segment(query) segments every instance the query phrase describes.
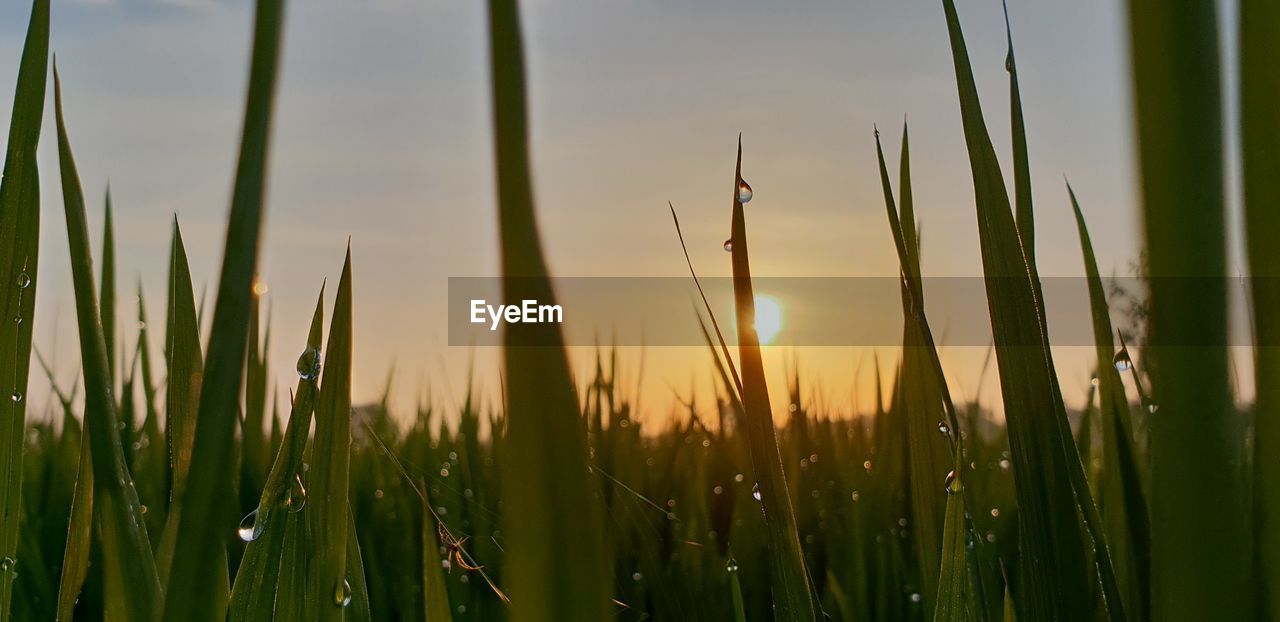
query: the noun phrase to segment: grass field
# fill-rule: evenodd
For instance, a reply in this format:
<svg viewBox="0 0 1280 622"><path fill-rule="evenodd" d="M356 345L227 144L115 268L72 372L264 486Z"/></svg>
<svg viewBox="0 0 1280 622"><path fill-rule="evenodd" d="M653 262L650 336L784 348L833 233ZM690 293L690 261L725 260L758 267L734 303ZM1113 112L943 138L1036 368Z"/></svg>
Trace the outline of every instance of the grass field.
<svg viewBox="0 0 1280 622"><path fill-rule="evenodd" d="M593 377L573 377L558 325L511 325L503 338L503 401L491 405L469 387L463 403L395 413L388 403L352 406L352 313L378 313L361 305L349 247L338 278L320 286L314 316L277 321L311 328L306 343L278 343L264 319L256 286L284 1L258 0L240 149L212 315L201 317L179 222L173 222L168 296L157 304L117 292L110 202L96 266L73 146L76 110L64 110L56 65L49 71L49 0L33 0L0 189L0 302L9 320L0 326L0 512L0 622L11 620L645 620L1271 620L1280 614L1280 471L1262 452L1280 445L1280 297L1271 282L1280 270L1280 78L1280 7L1265 0L1239 0L1239 67L1222 66L1215 3L1130 0L1132 54L1150 296L1149 339L1132 355L1114 329L1083 213L1069 187L1090 294L1097 364L1087 409L1069 418L1053 359L1037 264L1029 159L1012 32L1008 43L1010 135L986 127L955 4L943 0L972 179L1003 417L953 398L925 309L907 127L899 140L867 136L878 156L888 229L898 253L904 321L900 362L870 417L840 418L805 400L808 379L795 373L787 385L788 412L774 416L757 337L741 147L728 208L736 322L702 313L709 366L719 380L717 404L683 404L687 415L658 430L641 424L633 396L619 385L616 352L600 349ZM515 0L489 0L488 13L501 265L509 298L554 302L532 194L520 18ZM50 81L75 296L81 372L75 386L61 386L31 343L39 275L39 187L35 155ZM1241 410L1232 399L1227 352L1227 271L1226 157L1242 160L1257 389L1254 406ZM1240 154L1229 154L1224 140L1222 74L1240 73ZM268 399L270 349L298 351L297 378L286 399ZM53 421L28 420L30 375L48 375L62 411ZM113 327L137 315L138 341L124 344ZM1006 177L992 135L1013 144ZM1212 285L1188 288L1180 277L1196 277ZM719 327L736 326L732 348Z"/></svg>

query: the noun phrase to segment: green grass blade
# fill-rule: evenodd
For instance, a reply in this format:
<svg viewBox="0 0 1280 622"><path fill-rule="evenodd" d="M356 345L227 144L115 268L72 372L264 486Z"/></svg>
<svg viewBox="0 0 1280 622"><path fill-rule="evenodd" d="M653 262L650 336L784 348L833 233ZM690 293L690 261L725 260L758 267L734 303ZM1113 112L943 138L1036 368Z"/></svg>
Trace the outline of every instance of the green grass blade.
<svg viewBox="0 0 1280 622"><path fill-rule="evenodd" d="M745 605L742 592L741 583L737 571L729 571L731 596L733 609L733 622L746 622Z"/></svg>
<svg viewBox="0 0 1280 622"><path fill-rule="evenodd" d="M248 351L245 374L245 396L244 419L241 429L241 443L242 455L240 469L240 490L242 506L247 507L257 501L256 497L261 490L269 467L264 426L265 420L268 370L266 362L269 351L269 335L263 338L261 325L260 297L256 290L252 296L249 316Z"/></svg>
<svg viewBox="0 0 1280 622"><path fill-rule="evenodd" d="M350 602L346 607L344 619L353 622L370 622L372 618L368 590L361 552L357 536L354 516L348 507L347 520L346 573L346 581L350 588Z"/></svg>
<svg viewBox="0 0 1280 622"><path fill-rule="evenodd" d="M281 557L275 612L277 620L302 620L311 595L308 590L307 579L309 572L309 550L310 544L307 529L307 517L304 512L288 514L285 520L285 539Z"/></svg>
<svg viewBox="0 0 1280 622"><path fill-rule="evenodd" d="M65 550L63 556L56 617L59 622L70 622L73 618L73 611L88 574L92 530L93 472L89 433L82 433L80 452Z"/></svg>
<svg viewBox="0 0 1280 622"><path fill-rule="evenodd" d="M1242 142L1244 205L1249 271L1252 278L1253 329L1256 336L1255 365L1254 447L1280 448L1280 345L1280 250L1275 243L1280 234L1280 152L1275 148L1280 142L1280 77L1275 68L1280 65L1280 4L1264 0L1240 0L1239 5L1240 58L1240 134ZM1253 463L1254 527L1261 618L1280 618L1280 464L1257 453Z"/></svg>
<svg viewBox="0 0 1280 622"><path fill-rule="evenodd" d="M210 560L224 559L227 538L234 532L237 517L226 510L232 506L234 464L231 460L247 340L248 321L263 217L269 140L283 19L283 0L258 0L256 9L252 56L243 132L229 219L220 281L216 299L203 385L197 417L198 433L192 446L192 469L181 501L183 509L177 529L177 547L167 589L165 620L224 620L228 594L226 567Z"/></svg>
<svg viewBox="0 0 1280 622"><path fill-rule="evenodd" d="M916 313L916 307L923 305L918 248L913 251L912 244L916 244L914 216L910 187L908 135L904 126L901 166L901 184L902 220L898 217L888 172L877 132L876 147L883 192L895 239L900 251L900 264L903 276L904 346L902 356L902 382L903 410L907 434L907 459L913 526L912 532L920 571L923 608L927 611L935 609L934 600L940 589L939 581L940 571L948 570L943 532L950 502L943 486L948 472L953 470L955 459L948 443L953 422L948 420L939 386L940 376L934 373L922 314ZM963 556L958 567L964 580ZM946 429L948 434L940 435L939 429Z"/></svg>
<svg viewBox="0 0 1280 622"><path fill-rule="evenodd" d="M310 620L342 620L351 599L351 587L347 581L348 499L351 434L352 304L351 260L348 248L338 288L324 357L323 378L315 409L315 428L309 484L307 517L311 551L309 590L313 596L307 600Z"/></svg>
<svg viewBox="0 0 1280 622"><path fill-rule="evenodd" d="M303 462L318 388L315 374L306 373L300 375L284 440L272 466L257 506L253 529L261 531L260 536L247 544L231 593L228 618L233 621L271 620L277 597L281 567L287 533L286 517L305 510L307 495L303 482ZM313 362L319 363L318 354L322 345L324 291L322 287L313 316L306 345L300 358L300 367L305 368Z"/></svg>
<svg viewBox="0 0 1280 622"><path fill-rule="evenodd" d="M755 312L743 207L739 189L743 183L741 172L741 144L739 140L732 203L731 251L741 374L743 389L744 425L751 460L757 480L768 539L769 564L775 619L787 621L812 621L818 618L817 606L810 587L811 583L800 544L795 514L789 494L776 435L759 342L754 326Z"/></svg>
<svg viewBox="0 0 1280 622"><path fill-rule="evenodd" d="M1207 0L1171 4L1157 0L1129 0L1130 29L1146 242L1150 274L1150 322L1153 392L1160 410L1151 427L1152 620L1252 619L1254 606L1251 542L1247 526L1249 514L1240 457L1244 433L1232 406L1227 348L1226 223L1217 3Z"/></svg>
<svg viewBox="0 0 1280 622"><path fill-rule="evenodd" d="M7 622L11 617L12 586L15 578L18 554L23 445L25 437L27 383L30 363L36 292L38 283L39 187L36 153L43 116L48 58L49 0L34 0L19 71L3 173L0 183L0 307L4 312L4 321L0 321L0 402L0 482L0 606L0 622ZM32 320L21 322L8 321L16 317Z"/></svg>
<svg viewBox="0 0 1280 622"><path fill-rule="evenodd" d="M145 526L141 517L137 494L126 466L113 399L104 339L98 313L83 194L66 130L58 75L55 67L54 74L59 156L78 322L85 387L85 416L92 446L95 520L102 545L104 597L108 617L124 620L156 620L162 603L161 589Z"/></svg>
<svg viewBox="0 0 1280 622"><path fill-rule="evenodd" d="M1073 489L1070 459L1078 464L1073 441L1064 433L1065 418L1051 364L1035 283L1025 258L1000 169L983 117L961 28L953 0L944 0L965 134L973 178L984 272L987 277L987 294L1009 434L1019 511L1019 536L1022 549L1021 594L1015 594L1021 615L1035 619L1080 619L1088 614L1091 572L1086 566L1084 541L1076 515L1076 494L1087 495L1087 490Z"/></svg>
<svg viewBox="0 0 1280 622"><path fill-rule="evenodd" d="M956 494L947 494L945 505L945 523L941 556L940 580L938 584L938 592L932 618L934 622L965 622L969 620L970 608L967 581L969 576L966 557L965 505L962 485L957 481L950 482L947 487L957 487Z"/></svg>
<svg viewBox="0 0 1280 622"><path fill-rule="evenodd" d="M200 344L190 270L181 231L175 218L173 229L170 257L170 270L167 353L168 361L166 400L166 432L170 466L170 497L166 523L157 552L157 564L162 586L167 585L176 546L183 499L186 490L196 426L196 417L203 380L203 356Z"/></svg>
<svg viewBox="0 0 1280 622"><path fill-rule="evenodd" d="M516 622L549 622L555 620L605 620L611 615L611 568L601 529L603 516L589 471L586 439L558 324L523 324L509 328L504 335L507 428L501 449L501 486L504 509L504 532L507 538L504 577L512 595L511 619ZM537 230L529 164L522 41L516 0L489 0L490 58L502 272L505 300L536 299L545 304L555 304Z"/></svg>
<svg viewBox="0 0 1280 622"><path fill-rule="evenodd" d="M427 486L421 486L423 519L423 572L424 618L426 622L448 622L453 619L442 567L444 560L440 554L441 543L439 527L427 496Z"/></svg>
<svg viewBox="0 0 1280 622"><path fill-rule="evenodd" d="M99 295L99 305L109 365L109 369L114 379L117 370L116 359L116 329L115 314L116 304L115 287L116 283L115 266L115 249L112 207L110 191L108 187L105 197L101 275Z"/></svg>
<svg viewBox="0 0 1280 622"><path fill-rule="evenodd" d="M1104 470L1101 493L1104 523L1119 584L1124 596L1126 609L1137 620L1147 619L1145 613L1149 610L1150 578L1150 528L1147 507L1135 453L1129 405L1115 360L1133 364L1124 356L1116 357L1107 302L1086 224L1074 192L1068 184L1068 191L1077 224L1088 283L1096 349L1099 402L1103 428L1103 456Z"/></svg>
<svg viewBox="0 0 1280 622"><path fill-rule="evenodd" d="M1029 267L1034 272L1036 264L1035 255L1034 212L1032 202L1031 180L1025 123L1022 106L1017 67L1006 1L1004 7L1008 51L1006 61L1006 69L1009 74L1010 92L1011 131L1013 142L1013 159L1016 224L1021 245Z"/></svg>

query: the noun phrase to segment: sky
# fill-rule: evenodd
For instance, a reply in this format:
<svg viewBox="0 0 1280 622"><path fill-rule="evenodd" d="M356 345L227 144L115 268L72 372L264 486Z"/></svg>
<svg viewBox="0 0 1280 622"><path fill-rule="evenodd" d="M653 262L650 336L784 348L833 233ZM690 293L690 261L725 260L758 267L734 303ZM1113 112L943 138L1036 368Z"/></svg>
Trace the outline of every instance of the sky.
<svg viewBox="0 0 1280 622"><path fill-rule="evenodd" d="M762 0L532 0L523 2L535 191L544 248L554 274L565 276L680 276L688 273L667 210L668 199L678 208L692 259L704 275L728 275L727 206L737 135L743 134L743 174L756 190L747 215L754 274L762 276L893 276L898 269L880 192L872 132L879 125L889 157L896 158L903 119L910 123L913 179L926 276L981 275L973 197L942 7L936 0L773 2ZM261 268L273 317L272 367L287 388L321 280L336 280L350 236L355 278L355 401L373 400L394 368L396 403L411 404L429 390L436 400L456 399L472 359L483 389L497 387L497 348L449 346L444 309L448 277L498 274L484 3L459 0L296 0L288 4ZM161 322L172 217L180 221L197 286L216 287L247 73L252 7L248 0L58 0L53 7L51 44L61 71L70 136L88 196L100 198L109 181L115 210L121 317L131 317L132 292L140 281L154 322ZM1041 274L1072 277L1084 272L1063 178L1070 179L1083 204L1103 273L1127 275L1139 247L1139 213L1123 2L1081 0L1068 3L1014 2L1010 8L1030 144ZM50 106L40 151L43 199L36 347L56 358L62 383L74 377L77 343ZM1007 170L1009 154L1005 26L998 0L961 0L959 9L992 137ZM795 359L828 403L868 406L871 353L851 348L776 349L766 354L775 403L784 392L784 363ZM648 348L627 350L623 360L652 417L664 416L691 385L710 387L709 355L701 348ZM6 127L29 6L22 1L0 4L0 129ZM943 350L955 393L968 398L976 391L985 348L956 348ZM1068 347L1059 363L1069 403L1085 393L1091 350ZM101 200L91 201L90 226L99 235ZM39 396L46 385L35 367L30 395ZM575 348L576 367L588 369L590 351Z"/></svg>

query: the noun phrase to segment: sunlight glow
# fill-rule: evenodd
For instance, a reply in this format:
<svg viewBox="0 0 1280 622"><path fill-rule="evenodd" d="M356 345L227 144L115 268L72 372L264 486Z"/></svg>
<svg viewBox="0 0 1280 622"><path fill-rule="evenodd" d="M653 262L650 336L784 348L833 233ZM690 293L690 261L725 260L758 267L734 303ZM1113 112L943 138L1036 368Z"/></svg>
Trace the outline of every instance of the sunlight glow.
<svg viewBox="0 0 1280 622"><path fill-rule="evenodd" d="M769 345L782 328L784 314L782 306L778 300L771 296L758 294L754 297L755 309L755 319L754 324L760 345Z"/></svg>

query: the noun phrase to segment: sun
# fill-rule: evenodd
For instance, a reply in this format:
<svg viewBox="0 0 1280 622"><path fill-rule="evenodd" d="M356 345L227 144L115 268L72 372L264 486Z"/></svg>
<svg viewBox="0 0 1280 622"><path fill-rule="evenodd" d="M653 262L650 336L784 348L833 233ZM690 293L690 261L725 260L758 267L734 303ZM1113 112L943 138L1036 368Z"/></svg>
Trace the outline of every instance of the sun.
<svg viewBox="0 0 1280 622"><path fill-rule="evenodd" d="M760 345L767 345L775 338L782 328L784 314L782 306L776 298L766 295L756 295L754 299L755 307L755 318L754 325L757 335Z"/></svg>

